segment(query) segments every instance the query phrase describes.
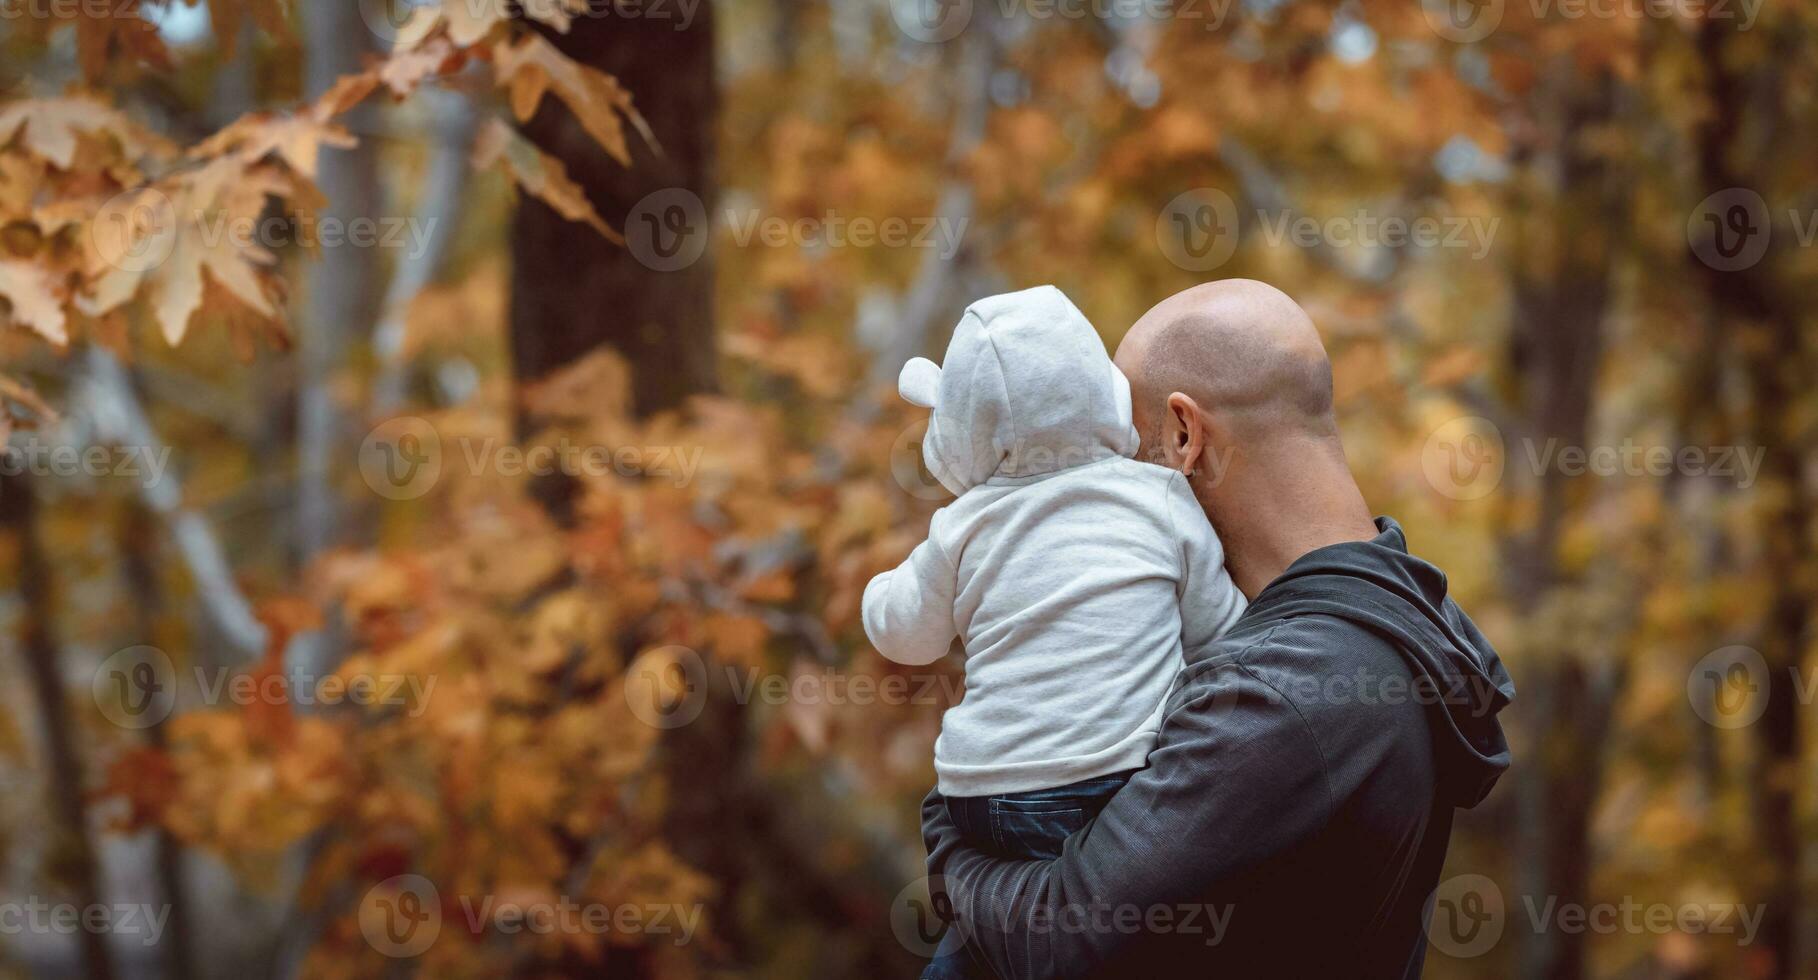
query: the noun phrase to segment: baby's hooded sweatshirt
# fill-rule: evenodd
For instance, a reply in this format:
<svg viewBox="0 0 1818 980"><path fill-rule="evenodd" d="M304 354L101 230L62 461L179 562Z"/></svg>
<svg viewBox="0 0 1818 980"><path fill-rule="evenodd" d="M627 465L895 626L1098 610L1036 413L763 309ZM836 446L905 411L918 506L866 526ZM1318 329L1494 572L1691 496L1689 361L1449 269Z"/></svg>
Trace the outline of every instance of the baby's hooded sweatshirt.
<svg viewBox="0 0 1818 980"><path fill-rule="evenodd" d="M1182 662L1182 644L1201 645L1226 632L1246 602L1224 569L1222 547L1179 472L1136 461L1130 389L1088 321L1057 288L1044 286L980 300L963 314L941 367L917 357L903 368L898 388L909 402L933 409L922 448L929 471L958 498L933 516L928 537L900 567L874 577L863 595L863 622L879 652L901 664L926 665L947 652L956 635L964 642L965 697L944 716L934 755L941 793L951 796L987 796L1053 787L1142 766L1159 727L1161 707Z"/></svg>

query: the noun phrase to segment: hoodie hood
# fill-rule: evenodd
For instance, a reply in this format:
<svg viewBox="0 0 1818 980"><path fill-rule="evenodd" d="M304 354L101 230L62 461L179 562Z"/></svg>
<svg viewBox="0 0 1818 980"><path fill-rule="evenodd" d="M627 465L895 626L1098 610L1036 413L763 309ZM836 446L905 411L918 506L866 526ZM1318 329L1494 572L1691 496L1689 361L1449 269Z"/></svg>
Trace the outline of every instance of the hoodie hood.
<svg viewBox="0 0 1818 980"><path fill-rule="evenodd" d="M910 403L933 409L922 451L930 472L955 496L992 478L1036 477L1115 456L1134 456L1139 439L1131 421L1130 384L1111 361L1096 330L1061 291L1050 285L989 297L970 305L958 323L941 367L922 357L907 362L899 378L899 391Z"/></svg>
<svg viewBox="0 0 1818 980"><path fill-rule="evenodd" d="M1348 542L1317 549L1301 557L1258 595L1249 612L1268 611L1274 614L1315 613L1343 618L1389 637L1395 644L1415 680L1414 696L1427 706L1435 736L1440 790L1456 806L1469 808L1480 802L1511 763L1509 749L1497 715L1514 699L1515 687L1495 651L1467 615L1448 597L1446 576L1435 565L1408 554L1403 529L1391 518L1376 519L1379 535L1370 541Z"/></svg>

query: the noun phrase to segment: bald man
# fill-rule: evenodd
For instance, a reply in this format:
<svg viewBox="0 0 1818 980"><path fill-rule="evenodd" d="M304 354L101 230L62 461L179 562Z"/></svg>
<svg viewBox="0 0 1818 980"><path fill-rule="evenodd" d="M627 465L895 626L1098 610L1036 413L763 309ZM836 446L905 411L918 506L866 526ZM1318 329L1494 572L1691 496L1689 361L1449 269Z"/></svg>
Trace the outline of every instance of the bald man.
<svg viewBox="0 0 1818 980"><path fill-rule="evenodd" d="M946 897L977 976L1418 977L1426 954L1425 907L1439 879L1455 809L1478 804L1510 762L1497 716L1515 690L1487 641L1447 594L1444 573L1408 552L1401 529L1391 518L1372 518L1347 465L1334 416L1331 369L1314 324L1292 299L1262 282L1227 280L1191 288L1155 306L1132 327L1115 356L1131 384L1142 459L1181 472L1225 545L1228 569L1252 605L1229 634L1188 650L1149 761L1054 861L1003 861L965 845L935 793L922 811L931 881ZM1441 908L1433 921L1462 943L1481 926L1474 909Z"/></svg>

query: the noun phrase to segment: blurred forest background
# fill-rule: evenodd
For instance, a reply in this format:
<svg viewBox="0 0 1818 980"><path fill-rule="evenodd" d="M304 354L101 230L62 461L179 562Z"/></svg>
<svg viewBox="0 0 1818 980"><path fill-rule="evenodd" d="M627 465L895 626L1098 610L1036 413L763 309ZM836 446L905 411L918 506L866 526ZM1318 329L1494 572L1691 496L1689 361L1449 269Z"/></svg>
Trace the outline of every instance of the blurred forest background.
<svg viewBox="0 0 1818 980"><path fill-rule="evenodd" d="M1456 830L1447 876L1471 875L1469 912L1498 930L1487 944L1434 940L1431 977L1789 977L1818 975L1811 701L1818 404L1809 291L1818 281L1818 5L1809 0L1580 2L1576 0L643 0L443 0L0 0L0 421L9 432L0 505L0 974L24 976L910 976L925 948L912 923L922 856L917 820L941 708L960 690L957 666L910 671L871 652L857 618L862 585L919 540L943 496L917 467L917 420L892 391L904 358L939 351L965 303L996 291L1054 282L1115 342L1149 304L1207 278L1259 277L1306 305L1331 347L1347 448L1373 510L1397 516L1505 656L1521 692L1509 719L1517 768ZM1534 910L1624 904L1762 909L1750 938L1703 927L1572 929ZM495 909L568 903L641 915L606 928L529 928ZM43 907L100 911L99 926L62 929Z"/></svg>

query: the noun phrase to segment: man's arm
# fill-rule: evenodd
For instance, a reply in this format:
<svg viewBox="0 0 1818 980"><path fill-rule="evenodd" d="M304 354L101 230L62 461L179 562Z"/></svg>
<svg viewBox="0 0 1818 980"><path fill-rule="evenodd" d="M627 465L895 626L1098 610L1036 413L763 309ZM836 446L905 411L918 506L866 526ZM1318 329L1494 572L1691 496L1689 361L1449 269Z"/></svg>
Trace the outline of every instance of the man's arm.
<svg viewBox="0 0 1818 980"><path fill-rule="evenodd" d="M1294 706L1238 663L1227 661L1217 666L1201 666L1170 707L1148 765L1117 793L1092 825L1066 842L1060 858L1050 861L997 860L964 844L935 793L923 805L923 827L932 885L945 891L970 946L1005 978L1085 975L1135 945L1155 940L1146 924L1179 914L1178 906L1235 903L1244 891L1241 880L1278 854L1318 833L1333 810L1324 765L1316 742Z"/></svg>

